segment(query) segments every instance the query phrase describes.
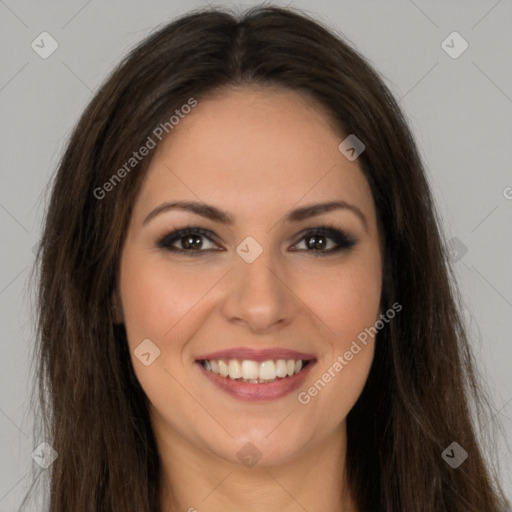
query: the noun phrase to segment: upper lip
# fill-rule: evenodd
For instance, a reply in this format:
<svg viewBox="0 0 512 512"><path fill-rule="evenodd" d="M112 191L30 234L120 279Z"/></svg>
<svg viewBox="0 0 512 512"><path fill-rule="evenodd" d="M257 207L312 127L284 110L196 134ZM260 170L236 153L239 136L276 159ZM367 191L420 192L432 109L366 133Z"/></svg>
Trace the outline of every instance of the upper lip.
<svg viewBox="0 0 512 512"><path fill-rule="evenodd" d="M270 360L286 359L303 360L310 360L315 359L314 355L283 348L275 348L257 349L246 347L238 347L240 348L227 349L221 350L196 357L196 361L203 360L218 360L222 359L227 360L233 359L242 360L253 360L259 362Z"/></svg>

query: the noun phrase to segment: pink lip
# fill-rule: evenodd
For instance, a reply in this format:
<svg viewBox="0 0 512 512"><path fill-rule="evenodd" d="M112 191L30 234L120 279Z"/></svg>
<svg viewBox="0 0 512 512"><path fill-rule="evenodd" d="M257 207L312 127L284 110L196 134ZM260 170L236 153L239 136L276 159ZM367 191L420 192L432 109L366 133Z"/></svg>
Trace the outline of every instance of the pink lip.
<svg viewBox="0 0 512 512"><path fill-rule="evenodd" d="M239 348L222 350L196 357L196 361L205 360L218 360L222 359L226 360L235 359L241 361L245 359L259 362L282 359L309 360L315 359L314 355L282 348L262 349L254 349L246 347L241 347Z"/></svg>
<svg viewBox="0 0 512 512"><path fill-rule="evenodd" d="M316 361L311 361L302 371L291 377L287 377L268 383L248 383L231 379L212 372L205 369L201 363L196 363L204 374L211 382L224 391L234 397L246 401L253 401L274 400L285 396L300 387L303 383ZM208 357L203 358L208 360ZM297 358L302 360L302 357Z"/></svg>

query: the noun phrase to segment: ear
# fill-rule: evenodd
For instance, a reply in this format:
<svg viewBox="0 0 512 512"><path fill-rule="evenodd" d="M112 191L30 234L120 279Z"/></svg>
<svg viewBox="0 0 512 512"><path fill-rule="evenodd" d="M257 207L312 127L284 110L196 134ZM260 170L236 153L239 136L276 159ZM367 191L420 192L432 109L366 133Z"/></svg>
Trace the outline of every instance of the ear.
<svg viewBox="0 0 512 512"><path fill-rule="evenodd" d="M114 320L115 324L124 324L124 315L120 298L120 293L117 287L116 287L112 294L111 299L111 303Z"/></svg>

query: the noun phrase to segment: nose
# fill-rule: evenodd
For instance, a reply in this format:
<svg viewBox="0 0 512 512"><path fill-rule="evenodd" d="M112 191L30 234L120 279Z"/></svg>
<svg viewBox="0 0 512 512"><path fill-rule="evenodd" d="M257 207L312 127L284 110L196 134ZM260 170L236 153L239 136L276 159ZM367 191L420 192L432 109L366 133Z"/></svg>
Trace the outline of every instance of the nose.
<svg viewBox="0 0 512 512"><path fill-rule="evenodd" d="M300 307L300 302L294 294L291 279L273 259L269 251L264 251L253 263L248 263L241 258L236 261L235 267L230 274L230 282L222 308L223 315L229 322L245 326L255 333L267 333L283 327L291 322Z"/></svg>

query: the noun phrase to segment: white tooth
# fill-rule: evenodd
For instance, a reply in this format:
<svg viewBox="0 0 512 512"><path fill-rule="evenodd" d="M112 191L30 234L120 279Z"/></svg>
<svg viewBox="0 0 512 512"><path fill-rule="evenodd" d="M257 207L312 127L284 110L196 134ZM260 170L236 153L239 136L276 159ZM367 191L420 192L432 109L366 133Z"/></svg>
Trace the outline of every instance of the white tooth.
<svg viewBox="0 0 512 512"><path fill-rule="evenodd" d="M229 372L229 368L227 363L223 360L219 360L218 362L219 372L221 376L226 377L228 376Z"/></svg>
<svg viewBox="0 0 512 512"><path fill-rule="evenodd" d="M276 377L276 369L274 361L271 360L260 363L259 370L259 378L263 380L274 380Z"/></svg>
<svg viewBox="0 0 512 512"><path fill-rule="evenodd" d="M301 371L303 364L302 360L288 360L280 359L276 361L269 360L259 363L252 360L244 360L240 363L237 359L227 361L225 360L204 360L204 366L206 369L224 377L228 377L232 379L242 379L246 381L254 383L258 382L273 381L278 377L283 378L287 376L292 376Z"/></svg>
<svg viewBox="0 0 512 512"><path fill-rule="evenodd" d="M276 367L276 373L277 377L283 378L287 376L287 365L286 360L280 359L281 360L277 360Z"/></svg>
<svg viewBox="0 0 512 512"><path fill-rule="evenodd" d="M257 362L250 360L243 360L241 367L242 377L247 380L257 379L259 375L259 366Z"/></svg>
<svg viewBox="0 0 512 512"><path fill-rule="evenodd" d="M236 379L242 377L241 365L240 364L237 360L230 360L229 363L229 377L232 379Z"/></svg>
<svg viewBox="0 0 512 512"><path fill-rule="evenodd" d="M217 361L211 360L210 363L211 367L211 371L216 374L219 374L219 367Z"/></svg>

